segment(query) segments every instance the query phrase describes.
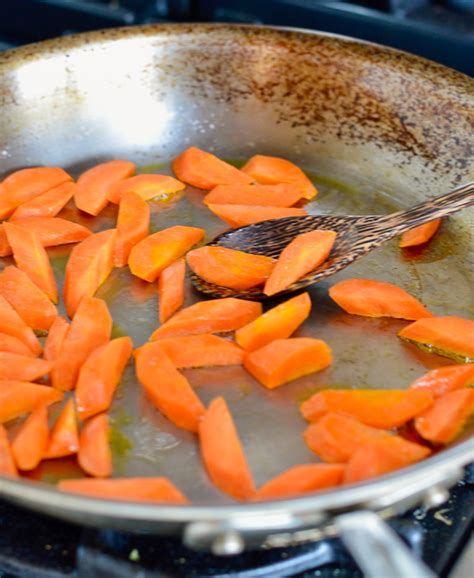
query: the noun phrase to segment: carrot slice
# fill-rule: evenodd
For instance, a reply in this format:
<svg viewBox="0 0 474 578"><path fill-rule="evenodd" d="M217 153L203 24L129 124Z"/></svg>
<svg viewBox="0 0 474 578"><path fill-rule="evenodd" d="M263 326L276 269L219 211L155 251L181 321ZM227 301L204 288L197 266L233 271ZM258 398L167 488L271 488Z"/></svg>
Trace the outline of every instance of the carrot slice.
<svg viewBox="0 0 474 578"><path fill-rule="evenodd" d="M51 404L62 400L63 393L49 386L45 386L27 382L7 380L0 382L0 424L9 421L23 414L30 412L40 404Z"/></svg>
<svg viewBox="0 0 474 578"><path fill-rule="evenodd" d="M69 324L64 317L58 316L50 327L44 349L44 358L49 361L54 361L59 358L62 348L65 339L69 329Z"/></svg>
<svg viewBox="0 0 474 578"><path fill-rule="evenodd" d="M253 179L238 169L227 163L210 153L204 151L196 147L190 147L178 156L172 163L173 171L180 180L195 187L202 189L211 189L220 184L246 184L251 183Z"/></svg>
<svg viewBox="0 0 474 578"><path fill-rule="evenodd" d="M326 390L317 393L303 403L300 408L303 416L307 421L313 422L329 412L336 412L350 415L367 425L377 428L388 429L402 425L428 407L433 403L433 397L430 391L417 389L407 390L361 390Z"/></svg>
<svg viewBox="0 0 474 578"><path fill-rule="evenodd" d="M112 328L112 319L104 301L96 298L84 297L79 305L63 343L59 355L51 372L51 381L54 386L64 391L69 391L75 387L80 368L93 350L109 341Z"/></svg>
<svg viewBox="0 0 474 578"><path fill-rule="evenodd" d="M324 341L310 338L276 339L263 347L247 354L244 359L244 367L263 385L269 389L275 388L306 375L319 371L329 366L332 362L331 350Z"/></svg>
<svg viewBox="0 0 474 578"><path fill-rule="evenodd" d="M224 247L210 246L205 246L192 251L187 254L187 262L191 269L198 275L209 282L239 290L243 290L262 285L270 275L275 265L275 260L270 257L248 253Z"/></svg>
<svg viewBox="0 0 474 578"><path fill-rule="evenodd" d="M3 193L0 198L0 220L8 217L17 207L26 202L65 182L72 180L72 177L61 168L53 167L35 167L20 170L13 173L3 180L2 185Z"/></svg>
<svg viewBox="0 0 474 578"><path fill-rule="evenodd" d="M245 500L253 497L255 493L255 485L245 455L242 445L231 414L225 401L221 396L212 400L199 425L199 438L202 458L209 476L214 484L222 491L237 500Z"/></svg>
<svg viewBox="0 0 474 578"><path fill-rule="evenodd" d="M343 463L347 462L360 446L375 440L391 436L389 432L362 424L362 423L350 416L331 412L326 414L315 422L308 426L304 433L304 439L310 450L319 456L323 461L333 463Z"/></svg>
<svg viewBox="0 0 474 578"><path fill-rule="evenodd" d="M347 313L371 317L391 317L411 320L415 320L427 317L432 317L431 313L415 298L401 288L389 283L367 279L346 279L332 286L329 290L330 297Z"/></svg>
<svg viewBox="0 0 474 578"><path fill-rule="evenodd" d="M145 478L136 477L132 478L99 479L93 478L71 479L65 479L58 482L58 489L62 491L88 495L88 496L108 499L141 502L156 502L178 504L187 504L188 500L176 487L171 481L163 477L151 478L153 477Z"/></svg>
<svg viewBox="0 0 474 578"><path fill-rule="evenodd" d="M108 192L115 183L119 182L133 174L136 169L135 164L129 161L121 160L113 160L95 166L81 174L77 183L77 189L75 195L75 205L81 210L89 214L96 216L105 208L109 201L108 196Z"/></svg>
<svg viewBox="0 0 474 578"><path fill-rule="evenodd" d="M115 267L122 267L127 264L131 249L140 241L148 236L149 232L150 212L149 206L140 196L133 192L123 194L120 202L117 220L117 233L113 253L113 262Z"/></svg>
<svg viewBox="0 0 474 578"><path fill-rule="evenodd" d="M113 253L116 234L116 229L110 229L92 235L73 248L70 255L66 268L64 283L64 301L66 310L69 316L73 317L83 297L92 297L100 286L105 282L113 268Z"/></svg>
<svg viewBox="0 0 474 578"><path fill-rule="evenodd" d="M49 373L53 367L53 363L43 359L39 359L29 356L25 356L14 353L6 352L0 352L0 380L34 381Z"/></svg>
<svg viewBox="0 0 474 578"><path fill-rule="evenodd" d="M15 353L21 355L33 357L37 357L36 356L27 345L26 345L19 339L5 333L0 333L0 351Z"/></svg>
<svg viewBox="0 0 474 578"><path fill-rule="evenodd" d="M198 302L178 312L152 334L150 339L154 340L163 338L208 333L223 333L236 330L257 318L262 312L262 304L255 302L232 298L224 298Z"/></svg>
<svg viewBox="0 0 474 578"><path fill-rule="evenodd" d="M267 295L273 295L285 289L305 275L316 268L327 259L329 255L336 238L337 233L333 231L318 230L296 236L283 250L280 255L274 268L272 273L265 283L264 292Z"/></svg>
<svg viewBox="0 0 474 578"><path fill-rule="evenodd" d="M258 182L264 184L288 183L299 186L306 199L312 199L317 195L318 191L301 169L291 162L281 158L263 155L255 155L242 167L242 171L252 177Z"/></svg>
<svg viewBox="0 0 474 578"><path fill-rule="evenodd" d="M185 189L185 184L174 178L168 175L150 174L141 174L136 176L125 179L112 185L108 191L107 197L110 202L118 204L121 200L123 195L132 192L145 201L158 197L165 197Z"/></svg>
<svg viewBox="0 0 474 578"><path fill-rule="evenodd" d="M261 500L265 500L302 495L316 491L336 486L340 484L342 480L344 472L344 466L340 464L321 464L306 464L294 466L285 471L267 482L256 492L254 499Z"/></svg>
<svg viewBox="0 0 474 578"><path fill-rule="evenodd" d="M442 222L442 219L437 219L424 224L409 230L402 234L399 244L402 248L415 246L426 243L434 236Z"/></svg>
<svg viewBox="0 0 474 578"><path fill-rule="evenodd" d="M0 293L0 331L17 338L23 342L34 354L38 355L42 353L42 348L32 329L27 325L5 298Z"/></svg>
<svg viewBox="0 0 474 578"><path fill-rule="evenodd" d="M11 445L12 453L17 467L21 470L32 470L39 464L43 457L47 447L49 434L47 406L42 404L35 409L22 425L13 441Z"/></svg>
<svg viewBox="0 0 474 578"><path fill-rule="evenodd" d="M71 398L66 404L54 425L50 434L47 448L43 457L47 459L63 457L77 453L79 446L79 441L76 414L74 406L74 402Z"/></svg>
<svg viewBox="0 0 474 578"><path fill-rule="evenodd" d="M158 282L159 310L159 320L162 324L167 320L183 305L185 297L185 280L186 268L184 259L178 259L165 268L160 274Z"/></svg>
<svg viewBox="0 0 474 578"><path fill-rule="evenodd" d="M284 302L268 311L247 325L237 330L235 336L237 343L244 349L248 351L253 351L266 345L276 339L287 339L300 326L309 315L311 308L311 300L308 293L303 293Z"/></svg>
<svg viewBox="0 0 474 578"><path fill-rule="evenodd" d="M263 221L288 217L293 216L303 216L307 215L306 209L300 208L290 208L266 206L257 206L237 204L215 204L209 203L207 206L213 213L232 227L240 227Z"/></svg>
<svg viewBox="0 0 474 578"><path fill-rule="evenodd" d="M0 424L0 476L18 477L18 473L13 457L11 449L6 430L2 424Z"/></svg>
<svg viewBox="0 0 474 578"><path fill-rule="evenodd" d="M55 217L64 207L74 195L76 188L76 184L70 181L61 184L30 200L19 206L10 217L10 221L32 217Z"/></svg>
<svg viewBox="0 0 474 578"><path fill-rule="evenodd" d="M35 233L25 227L21 227L16 224L6 222L3 226L5 230L9 244L12 248L13 256L18 267L26 273L30 278L54 303L58 303L58 292L55 277L46 251Z"/></svg>
<svg viewBox="0 0 474 578"><path fill-rule="evenodd" d="M159 340L158 344L177 368L186 368L214 366L241 365L243 361L244 353L240 348L231 342L215 335L203 334Z"/></svg>
<svg viewBox="0 0 474 578"><path fill-rule="evenodd" d="M474 321L454 316L445 316L443 317L435 317L418 320L404 328L398 333L399 337L433 353L452 358L458 361L472 361L474 358Z"/></svg>
<svg viewBox="0 0 474 578"><path fill-rule="evenodd" d="M46 295L30 278L26 273L14 266L7 266L0 274L0 293L11 305L25 322L30 327L35 330L49 330L58 315L55 305L50 301Z"/></svg>
<svg viewBox="0 0 474 578"><path fill-rule="evenodd" d="M192 432L197 432L199 420L206 410L187 380L176 368L157 342L145 344L136 353L136 371L138 379L143 386L146 393L158 410L177 426Z"/></svg>
<svg viewBox="0 0 474 578"><path fill-rule="evenodd" d="M165 268L185 254L192 246L201 241L204 235L204 230L196 227L178 226L174 226L153 234L147 237L134 246L131 251L128 263L132 274L146 281L151 282L155 281L158 276Z"/></svg>
<svg viewBox="0 0 474 578"><path fill-rule="evenodd" d="M104 478L112 476L112 454L109 442L109 417L105 414L99 414L86 421L80 433L79 440L78 462L81 468L88 474L94 477Z"/></svg>
<svg viewBox="0 0 474 578"><path fill-rule="evenodd" d="M82 420L91 416L109 409L116 389L120 381L125 367L130 357L133 345L130 337L126 336L112 340L108 343L99 347L92 352L80 369L75 394L77 411Z"/></svg>
<svg viewBox="0 0 474 578"><path fill-rule="evenodd" d="M446 444L453 440L461 431L468 418L474 413L474 390L470 389L464 389L448 393L435 400L434 404L418 415L415 420L415 427L417 431L423 438L432 442Z"/></svg>
<svg viewBox="0 0 474 578"><path fill-rule="evenodd" d="M437 398L451 392L468 386L474 383L474 364L466 364L464 365L457 365L441 367L430 371L418 378L410 385L410 388L417 388L430 390L434 397Z"/></svg>
<svg viewBox="0 0 474 578"><path fill-rule="evenodd" d="M388 473L417 462L427 457L431 453L429 448L395 436L378 440L374 440L360 447L353 455L347 464L344 475L344 483L354 483Z"/></svg>
<svg viewBox="0 0 474 578"><path fill-rule="evenodd" d="M303 193L299 187L291 184L257 185L246 185L238 184L236 185L219 185L213 189L205 196L204 201L205 205L214 204L243 205L250 205L289 208L303 197Z"/></svg>

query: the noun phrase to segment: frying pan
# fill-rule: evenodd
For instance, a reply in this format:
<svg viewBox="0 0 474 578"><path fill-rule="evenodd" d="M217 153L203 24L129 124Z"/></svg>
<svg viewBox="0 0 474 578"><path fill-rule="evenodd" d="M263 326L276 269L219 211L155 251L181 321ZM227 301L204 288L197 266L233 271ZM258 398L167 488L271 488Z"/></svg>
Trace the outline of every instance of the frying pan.
<svg viewBox="0 0 474 578"><path fill-rule="evenodd" d="M130 158L144 170L168 171L168 160L192 144L237 162L257 153L288 157L309 171L321 192L309 209L311 213L369 214L384 213L443 192L473 177L474 81L459 73L411 55L344 37L288 29L202 24L124 28L69 37L12 50L0 56L0 171L4 174L24 166L61 165L75 174L97 162L113 158ZM447 489L462 476L463 466L474 458L470 430L456 443L417 465L370 481L296 499L246 504L232 503L211 486L201 466L195 437L170 425L143 396L130 367L112 407L115 475L168 475L192 500L192 506L160 506L98 500L60 493L46 483L58 475L57 466L45 465L32 475L35 481L0 479L0 497L45 513L84 524L161 534L180 533L188 545L228 555L256 545L267 547L285 546L340 533L357 559L379 559L377 547L398 558L384 569L386 577L396 568L406 576L428 575L402 564L411 564L381 521L421 502L432 507L447 499ZM266 391L239 367L190 370L185 373L206 403L218 394L229 402L258 485L294 464L316 460L301 440L304 424L298 412L298 402L323 387L404 388L419 374L450 362L400 342L395 334L406 322L345 316L327 297L327 282L312 288L313 313L298 335L323 337L334 350L335 364L327 371L295 381L275 391ZM473 312L472 271L472 211L465 211L446 222L428 249L406 255L392 242L336 277L365 276L398 283L424 301L437 315L449 313L469 317ZM116 270L97 295L107 300L114 319L114 334L129 333L138 347L157 325L155 288L132 278L126 270ZM191 190L166 202L151 202L153 230L180 223L205 227L209 239L224 230L223 223L203 209L200 191ZM117 209L107 208L99 219L88 218L69 207L64 215L97 230L113 226ZM60 279L69 248L49 251ZM189 290L187 305L199 298Z"/></svg>

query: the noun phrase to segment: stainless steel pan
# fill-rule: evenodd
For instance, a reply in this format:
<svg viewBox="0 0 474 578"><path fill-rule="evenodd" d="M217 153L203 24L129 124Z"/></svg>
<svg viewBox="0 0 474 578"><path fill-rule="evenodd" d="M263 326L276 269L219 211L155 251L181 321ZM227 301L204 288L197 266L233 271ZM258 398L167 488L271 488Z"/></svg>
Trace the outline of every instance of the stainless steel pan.
<svg viewBox="0 0 474 578"><path fill-rule="evenodd" d="M112 30L59 39L18 49L0 56L0 172L27 166L45 164L67 167L74 174L102 159L128 157L149 170L167 170L167 161L192 143L237 162L258 152L284 156L297 162L311 172L322 193L310 207L311 212L382 213L442 192L473 177L474 81L456 72L408 54L346 38L301 31L240 26L176 25ZM361 484L296 499L254 504L231 504L210 485L201 467L195 438L177 429L149 406L129 369L113 407L116 474L168 475L194 501L190 507L155 506L95 500L59 493L45 483L0 479L0 496L40 511L82 523L160 533L182 533L187 544L228 554L252 545L283 546L339 533L349 542L355 520L363 544L349 544L357 557L372 538L381 543L386 535L373 511L385 518L420 502L435 506L446 499L446 489L462 476L462 466L474 458L473 445L468 431L463 440L416 466ZM228 398L258 484L294 464L314 460L300 437L305 425L298 413L298 402L322 386L403 388L428 369L448 362L401 343L395 335L404 322L393 320L373 320L344 315L327 298L327 284L312 289L313 314L299 334L325 338L335 351L334 368L271 391L262 389L240 368L192 370L186 373L205 403L218 394ZM472 212L467 211L446 222L429 249L410 256L401 252L394 241L339 276L367 276L396 282L419 297L438 314L473 315ZM97 294L107 300L114 317L116 334L128 332L139 346L157 325L155 289L118 270ZM154 229L180 223L204 225L210 237L224 230L222 223L202 208L200 191L190 190L166 203L152 203ZM95 229L113 226L116 209L108 208L100 219L89 219L68 208L65 213ZM32 476L50 482L58 473L56 465L45 465ZM51 250L58 275L63 268L69 249ZM189 291L188 304L198 298Z"/></svg>

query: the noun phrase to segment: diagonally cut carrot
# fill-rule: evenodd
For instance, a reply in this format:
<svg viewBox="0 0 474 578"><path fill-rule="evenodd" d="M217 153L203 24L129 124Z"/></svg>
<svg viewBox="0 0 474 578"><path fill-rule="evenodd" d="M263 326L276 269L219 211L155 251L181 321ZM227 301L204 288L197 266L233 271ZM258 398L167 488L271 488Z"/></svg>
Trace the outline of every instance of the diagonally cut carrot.
<svg viewBox="0 0 474 578"><path fill-rule="evenodd" d="M58 315L50 328L47 337L44 348L44 358L49 361L55 361L59 358L62 348L65 339L69 329L69 324L66 319Z"/></svg>
<svg viewBox="0 0 474 578"><path fill-rule="evenodd" d="M327 259L334 243L337 235L334 231L317 230L299 235L292 240L283 250L280 255L272 273L265 283L264 292L267 295L273 295L282 291L308 273L316 268Z"/></svg>
<svg viewBox="0 0 474 578"><path fill-rule="evenodd" d="M284 302L268 311L247 325L237 330L235 335L236 341L242 348L248 351L253 351L260 348L276 339L287 339L300 326L309 315L311 308L311 300L308 293L303 293Z"/></svg>
<svg viewBox="0 0 474 578"><path fill-rule="evenodd" d="M269 389L273 389L298 378L321 370L329 366L332 362L331 350L324 341L310 338L290 338L288 339L279 339L272 341L261 348L247 354L244 359L244 367L263 385Z"/></svg>
<svg viewBox="0 0 474 578"><path fill-rule="evenodd" d="M34 381L49 373L53 366L53 362L28 356L25 356L14 353L4 352L0 352L0 380Z"/></svg>
<svg viewBox="0 0 474 578"><path fill-rule="evenodd" d="M257 500L265 500L282 498L302 495L316 491L336 486L340 484L342 480L344 472L344 466L341 464L318 464L306 464L294 466L283 472L267 482L259 488L254 497Z"/></svg>
<svg viewBox="0 0 474 578"><path fill-rule="evenodd" d="M36 357L37 355L31 351L32 350L19 339L5 333L0 333L0 351L9 352L31 357Z"/></svg>
<svg viewBox="0 0 474 578"><path fill-rule="evenodd" d="M55 187L19 206L10 217L10 221L32 217L55 217L72 198L76 190L76 183L69 181Z"/></svg>
<svg viewBox="0 0 474 578"><path fill-rule="evenodd" d="M0 423L0 476L18 477L18 473L13 457L9 440L8 439L7 433L3 425Z"/></svg>
<svg viewBox="0 0 474 578"><path fill-rule="evenodd" d="M125 367L130 357L133 345L130 337L126 336L114 339L94 350L89 356L80 369L75 394L77 411L82 420L91 416L109 409L116 389L120 381Z"/></svg>
<svg viewBox="0 0 474 578"><path fill-rule="evenodd" d="M14 266L7 266L0 274L0 293L11 305L25 322L30 327L34 330L49 330L54 321L58 315L56 307L48 298L44 292L34 283L26 273Z"/></svg>
<svg viewBox="0 0 474 578"><path fill-rule="evenodd" d="M177 369L161 348L159 342L147 344L140 348L136 354L136 371L138 379L143 386L147 395L158 410L177 426L192 432L197 432L199 421L205 410L203 405L184 376Z"/></svg>
<svg viewBox="0 0 474 578"><path fill-rule="evenodd" d="M431 392L419 389L405 390L379 390L361 389L359 390L326 390L317 393L303 403L300 408L303 416L307 421L315 421L327 413L332 412L342 413L353 417L365 424L377 428L388 429L402 425L428 407L434 402Z"/></svg>
<svg viewBox="0 0 474 578"><path fill-rule="evenodd" d="M205 246L189 252L186 257L189 267L198 275L209 282L239 290L243 290L262 285L270 275L275 265L275 260L270 257L248 253L224 247L210 246Z"/></svg>
<svg viewBox="0 0 474 578"><path fill-rule="evenodd" d="M5 222L3 226L5 230L9 244L12 248L14 258L17 266L27 274L30 278L54 303L58 303L58 292L55 277L46 251L35 233L25 227L21 227L16 224Z"/></svg>
<svg viewBox="0 0 474 578"><path fill-rule="evenodd" d="M307 215L306 209L300 208L290 208L267 206L257 206L237 204L216 204L208 203L208 209L232 227L240 227L267 220L282 218L293 216L303 216Z"/></svg>
<svg viewBox="0 0 474 578"><path fill-rule="evenodd" d="M441 219L436 219L407 231L402 235L399 244L399 246L403 248L415 246L426 243L432 238L437 231L442 221Z"/></svg>
<svg viewBox="0 0 474 578"><path fill-rule="evenodd" d="M428 372L415 380L410 386L410 388L417 388L430 390L434 397L437 398L451 392L468 386L474 383L474 364L470 363L471 364L447 366L428 371Z"/></svg>
<svg viewBox="0 0 474 578"><path fill-rule="evenodd" d="M199 425L199 438L202 458L208 474L213 483L223 492L238 500L246 500L252 498L255 493L255 485L245 455L242 445L231 414L225 401L221 396L212 400Z"/></svg>
<svg viewBox="0 0 474 578"><path fill-rule="evenodd" d="M390 283L367 279L347 279L333 285L329 290L330 297L347 313L371 317L392 317L411 320L415 320L427 317L432 317L432 315L421 302L399 287Z"/></svg>
<svg viewBox="0 0 474 578"><path fill-rule="evenodd" d="M162 349L177 368L191 368L213 366L239 365L243 363L244 352L237 346L231 342L215 335L204 334L202 335L196 335L166 339L162 339L157 342Z"/></svg>
<svg viewBox="0 0 474 578"><path fill-rule="evenodd" d="M38 355L42 353L42 348L32 329L28 326L13 308L7 300L0 294L0 331L7 334L20 339L34 354Z"/></svg>
<svg viewBox="0 0 474 578"><path fill-rule="evenodd" d="M140 241L149 235L150 210L149 206L140 196L133 192L123 194L119 206L119 210L117 220L117 232L113 252L113 262L115 267L122 267L127 264L131 249Z"/></svg>
<svg viewBox="0 0 474 578"><path fill-rule="evenodd" d="M167 175L151 174L141 174L116 183L109 188L107 197L110 202L118 204L121 200L123 195L132 192L145 201L158 197L163 197L171 195L184 189L185 184L172 177Z"/></svg>
<svg viewBox="0 0 474 578"><path fill-rule="evenodd" d="M184 259L178 259L166 267L160 274L158 282L159 310L159 320L162 325L167 320L183 305L185 297L185 281L186 267Z"/></svg>
<svg viewBox="0 0 474 578"><path fill-rule="evenodd" d="M79 441L76 414L73 400L69 399L55 423L49 436L48 445L43 457L47 459L63 457L77 453L79 446Z"/></svg>
<svg viewBox="0 0 474 578"><path fill-rule="evenodd" d="M111 477L112 471L112 454L109 442L109 420L107 414L100 414L91 418L85 422L80 433L79 440L78 462L83 471L94 477L103 478Z"/></svg>
<svg viewBox="0 0 474 578"><path fill-rule="evenodd" d="M290 184L256 185L239 185L219 185L213 189L205 196L204 201L205 205L213 204L246 205L277 207L287 208L292 206L304 196L302 190L297 186Z"/></svg>
<svg viewBox="0 0 474 578"><path fill-rule="evenodd" d="M59 355L51 372L51 381L53 386L64 391L69 391L75 387L80 368L93 350L109 341L112 328L112 320L106 304L103 300L89 297L84 297L79 305L62 345Z"/></svg>
<svg viewBox="0 0 474 578"><path fill-rule="evenodd" d="M223 333L236 330L257 318L262 312L262 304L246 300L231 298L224 298L198 302L178 312L152 334L150 339L154 340L163 338L208 333Z"/></svg>
<svg viewBox="0 0 474 578"><path fill-rule="evenodd" d="M34 383L7 380L5 381L0 381L0 423L6 422L31 411L40 404L51 404L62 400L63 393L49 386L38 385Z"/></svg>
<svg viewBox="0 0 474 578"><path fill-rule="evenodd" d="M172 168L178 179L188 184L201 189L211 189L216 186L222 184L248 184L252 182L253 178L215 156L196 147L190 147L178 156L172 163Z"/></svg>
<svg viewBox="0 0 474 578"><path fill-rule="evenodd" d="M132 248L128 262L132 274L146 281L151 282L155 281L161 272L168 266L176 260L183 256L192 246L201 241L204 235L204 230L196 227L178 226L174 226L152 234L141 241Z"/></svg>
<svg viewBox="0 0 474 578"><path fill-rule="evenodd" d="M116 229L109 229L92 235L74 247L70 255L66 268L64 283L64 301L67 313L72 319L83 297L92 297L100 286L105 282L113 268L113 252L116 235Z"/></svg>
<svg viewBox="0 0 474 578"><path fill-rule="evenodd" d="M109 201L107 194L110 188L116 183L128 177L134 173L136 168L135 164L129 161L121 160L112 160L95 166L81 174L77 183L77 189L75 195L75 204L81 210L89 214L96 216L105 208Z"/></svg>
<svg viewBox="0 0 474 578"><path fill-rule="evenodd" d="M49 434L47 406L42 404L35 409L22 425L11 445L12 453L17 467L21 470L33 470L39 463L43 457L47 447Z"/></svg>

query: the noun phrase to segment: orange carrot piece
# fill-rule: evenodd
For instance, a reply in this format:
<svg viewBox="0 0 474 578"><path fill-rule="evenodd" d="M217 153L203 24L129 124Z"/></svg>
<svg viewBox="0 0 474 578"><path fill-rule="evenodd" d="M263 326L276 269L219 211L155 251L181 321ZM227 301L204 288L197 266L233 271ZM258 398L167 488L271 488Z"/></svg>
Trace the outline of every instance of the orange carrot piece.
<svg viewBox="0 0 474 578"><path fill-rule="evenodd" d="M69 324L66 319L58 315L50 328L48 334L44 348L44 358L49 361L55 361L59 358L62 348L65 339L69 329Z"/></svg>
<svg viewBox="0 0 474 578"><path fill-rule="evenodd" d="M172 168L178 179L188 184L201 189L211 189L216 186L222 184L250 184L254 179L241 171L210 153L204 151L196 147L190 147L178 156L172 163Z"/></svg>
<svg viewBox="0 0 474 578"><path fill-rule="evenodd" d="M318 191L301 169L291 162L281 158L263 155L255 155L242 167L242 171L252 177L259 183L266 184L289 183L300 187L306 199L312 199L317 195Z"/></svg>
<svg viewBox="0 0 474 578"><path fill-rule="evenodd" d="M69 316L73 317L83 297L92 297L100 286L105 282L113 268L113 253L116 235L116 229L110 229L92 235L74 247L70 255L66 268L64 283L64 301L66 310Z"/></svg>
<svg viewBox="0 0 474 578"><path fill-rule="evenodd" d="M474 383L474 364L470 363L471 364L447 366L431 370L415 380L409 387L414 388L426 389L432 392L434 399L451 392L468 386Z"/></svg>
<svg viewBox="0 0 474 578"><path fill-rule="evenodd" d="M235 337L236 341L241 347L247 351L253 351L260 348L277 339L285 339L291 336L309 315L311 308L311 300L308 293L302 293L302 294L292 298L271 309L250 323L236 331Z"/></svg>
<svg viewBox="0 0 474 578"><path fill-rule="evenodd" d="M69 399L55 423L50 434L47 448L43 457L47 459L58 458L76 454L79 448L79 440L76 414L73 400Z"/></svg>
<svg viewBox="0 0 474 578"><path fill-rule="evenodd" d="M40 404L50 404L63 400L63 393L49 386L45 386L27 382L7 380L0 382L0 424L9 421L23 414L30 412Z"/></svg>
<svg viewBox="0 0 474 578"><path fill-rule="evenodd" d="M374 440L384 438L388 436L392 437L390 433L386 431L365 425L356 419L347 415L330 412L324 415L314 423L310 424L304 432L304 439L310 450L320 457L323 461L333 463L346 463L351 457L361 446Z"/></svg>
<svg viewBox="0 0 474 578"><path fill-rule="evenodd" d="M347 279L333 285L329 290L330 297L347 313L371 317L391 317L411 320L415 320L433 316L421 302L399 287L390 283L367 279Z"/></svg>
<svg viewBox="0 0 474 578"><path fill-rule="evenodd" d="M360 447L353 455L347 464L344 475L344 483L354 483L391 472L419 461L427 457L431 452L429 448L403 439L396 436L378 440L374 440Z"/></svg>
<svg viewBox="0 0 474 578"><path fill-rule="evenodd" d="M30 278L54 303L58 303L58 293L57 286L53 271L46 251L35 233L25 227L18 226L17 224L6 222L3 224L8 240L13 252L13 256L18 267L26 273Z"/></svg>
<svg viewBox="0 0 474 578"><path fill-rule="evenodd" d="M448 357L452 358L458 361L472 361L474 358L474 321L454 316L445 316L441 317L434 317L418 320L401 330L398 334L401 338L431 352Z"/></svg>
<svg viewBox="0 0 474 578"><path fill-rule="evenodd" d="M185 281L186 267L184 259L179 259L166 267L160 274L158 282L159 310L159 320L162 325L167 320L183 305L185 297Z"/></svg>
<svg viewBox="0 0 474 578"><path fill-rule="evenodd" d="M318 230L302 234L297 236L284 248L279 257L272 273L265 283L264 292L267 295L273 295L284 290L299 279L315 269L327 259L330 253L336 238L337 233L333 231Z"/></svg>
<svg viewBox="0 0 474 578"><path fill-rule="evenodd" d="M9 440L8 439L7 433L3 425L0 423L0 476L18 477L18 473L13 457Z"/></svg>
<svg viewBox="0 0 474 578"><path fill-rule="evenodd" d="M58 315L56 306L50 301L46 295L30 278L26 273L14 266L7 266L0 274L0 293L10 304L25 322L30 327L34 330L49 330L54 321Z"/></svg>
<svg viewBox="0 0 474 578"><path fill-rule="evenodd" d="M276 262L270 257L248 253L224 247L210 246L205 246L189 252L186 257L188 265L198 275L209 282L222 286L239 290L243 290L262 285L271 274Z"/></svg>
<svg viewBox="0 0 474 578"><path fill-rule="evenodd" d="M108 343L99 347L92 352L80 369L75 394L78 415L83 419L90 417L98 413L108 410L112 402L113 396L122 376L123 372L132 352L132 341L130 337L126 336L114 339Z"/></svg>
<svg viewBox="0 0 474 578"><path fill-rule="evenodd" d="M103 478L111 477L112 471L112 454L109 442L109 417L105 414L99 414L87 420L83 426L79 438L78 462L83 471L94 477Z"/></svg>
<svg viewBox="0 0 474 578"><path fill-rule="evenodd" d="M174 226L152 234L141 241L132 248L128 262L132 274L148 282L153 282L165 268L185 254L192 246L201 241L204 235L204 230L196 227L178 226Z"/></svg>
<svg viewBox="0 0 474 578"><path fill-rule="evenodd" d="M231 414L225 401L221 396L212 400L199 425L199 438L202 458L208 474L213 483L223 492L238 500L247 500L255 495L255 485L245 455L242 445Z"/></svg>
<svg viewBox="0 0 474 578"><path fill-rule="evenodd" d="M461 431L465 423L474 412L474 390L470 389L460 389L462 390L453 391L442 396L435 400L434 404L418 415L415 420L415 429L423 438L432 442L446 444L453 440Z"/></svg>
<svg viewBox="0 0 474 578"><path fill-rule="evenodd" d="M198 302L178 312L152 334L150 339L154 340L164 338L207 333L223 333L236 330L257 318L262 312L262 304L246 300L231 298L224 298Z"/></svg>
<svg viewBox="0 0 474 578"><path fill-rule="evenodd" d="M168 175L150 174L140 174L116 183L109 188L107 197L110 202L119 204L124 194L132 192L139 196L142 200L146 201L158 197L166 197L185 189L185 184L174 178Z"/></svg>
<svg viewBox="0 0 474 578"><path fill-rule="evenodd" d="M0 352L0 380L34 381L49 373L53 367L53 363L44 359L40 359L29 356L25 356L14 353L6 352Z"/></svg>
<svg viewBox="0 0 474 578"><path fill-rule="evenodd" d="M10 217L10 221L32 217L55 217L73 197L76 190L76 184L70 181L61 184L26 202L19 206Z"/></svg>
<svg viewBox="0 0 474 578"><path fill-rule="evenodd" d="M131 249L139 242L148 236L149 232L150 212L149 206L140 196L133 192L123 194L119 206L119 210L117 220L117 233L113 253L113 262L115 267L122 267L127 264Z"/></svg>
<svg viewBox="0 0 474 578"><path fill-rule="evenodd" d="M51 381L53 386L64 391L69 391L75 387L80 368L94 349L103 345L109 341L112 328L112 320L106 304L103 300L95 298L85 297L81 301L64 340L59 355L51 372Z"/></svg>
<svg viewBox="0 0 474 578"><path fill-rule="evenodd" d="M23 342L35 355L40 355L42 351L42 348L32 329L27 325L5 298L0 293L0 331L17 338Z"/></svg>
<svg viewBox="0 0 474 578"><path fill-rule="evenodd" d="M135 173L136 167L133 162L122 160L113 160L95 166L81 174L77 182L77 189L75 195L75 205L81 210L91 215L96 216L105 208L109 201L108 196L108 192L115 184Z"/></svg>
<svg viewBox="0 0 474 578"><path fill-rule="evenodd" d="M21 355L33 357L36 357L35 353L32 352L30 348L26 345L19 339L5 333L0 333L0 351L15 353Z"/></svg>
<svg viewBox="0 0 474 578"><path fill-rule="evenodd" d="M442 219L437 219L424 224L409 230L402 234L399 244L401 248L416 246L426 243L434 236L442 222Z"/></svg>
<svg viewBox="0 0 474 578"><path fill-rule="evenodd" d="M171 481L164 477L148 478L134 477L136 478L128 478L100 479L94 478L68 479L60 480L57 487L61 491L82 494L98 498L129 501L140 502L150 502L180 504L187 504L188 500Z"/></svg>
<svg viewBox="0 0 474 578"><path fill-rule="evenodd" d="M266 206L256 206L237 204L215 204L209 203L207 206L213 213L232 227L240 227L263 221L288 217L293 216L304 216L308 214L304 208L290 208Z"/></svg>
<svg viewBox="0 0 474 578"><path fill-rule="evenodd" d="M201 335L196 335L166 339L162 339L157 342L162 349L172 362L178 368L190 368L214 366L241 365L243 362L244 352L240 348L230 341L214 335L205 334Z"/></svg>
<svg viewBox="0 0 474 578"><path fill-rule="evenodd" d="M271 342L261 348L247 354L244 359L244 367L263 385L269 389L275 388L306 375L320 371L329 366L332 362L331 350L324 341L310 338L291 338L289 339L278 339Z"/></svg>
<svg viewBox="0 0 474 578"><path fill-rule="evenodd" d="M41 461L47 448L49 435L47 405L41 404L33 410L31 414L22 425L13 441L11 445L12 453L17 467L21 470L33 470Z"/></svg>
<svg viewBox="0 0 474 578"><path fill-rule="evenodd" d="M259 488L254 497L257 500L266 500L298 496L339 485L342 480L344 472L344 466L340 464L306 464L294 466L285 471L267 482Z"/></svg>
<svg viewBox="0 0 474 578"><path fill-rule="evenodd" d="M192 432L197 432L199 421L205 412L205 408L185 377L181 374L161 348L159 342L146 344L140 348L136 354L136 374L146 393L156 408L177 426Z"/></svg>
<svg viewBox="0 0 474 578"><path fill-rule="evenodd" d="M294 185L290 184L258 185L246 185L239 184L235 185L219 185L213 189L205 196L204 201L205 205L214 204L241 205L247 205L277 207L287 208L292 206L304 196L300 188Z"/></svg>
<svg viewBox="0 0 474 578"><path fill-rule="evenodd" d="M387 429L399 427L431 405L433 401L433 397L430 391L417 389L407 390L379 390L362 389L358 390L326 390L317 393L303 403L300 408L303 416L306 420L312 422L317 420L324 415L330 412L342 413L353 417L365 424L376 428Z"/></svg>

